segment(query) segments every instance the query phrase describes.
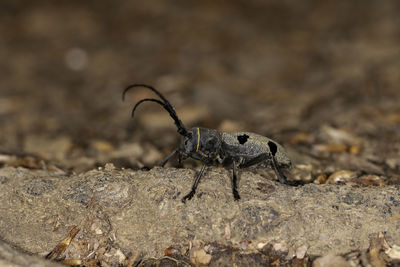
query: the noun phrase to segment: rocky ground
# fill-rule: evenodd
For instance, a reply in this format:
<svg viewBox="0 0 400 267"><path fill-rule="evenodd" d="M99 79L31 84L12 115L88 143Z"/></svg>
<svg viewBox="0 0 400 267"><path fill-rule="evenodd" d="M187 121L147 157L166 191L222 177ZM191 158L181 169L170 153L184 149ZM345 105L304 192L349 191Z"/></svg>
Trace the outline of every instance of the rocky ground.
<svg viewBox="0 0 400 267"><path fill-rule="evenodd" d="M0 5L0 251L0 264L22 266L31 264L54 265L49 259L70 265L183 266L189 265L232 266L326 266L327 262L340 266L397 266L400 261L400 74L400 37L399 4L395 1L322 1L241 1L219 2L156 1L82 2L40 0L30 3L5 0ZM279 184L272 170L246 169L240 171L239 191L243 199L234 203L230 184L231 170L216 166L208 168L193 199L184 205L180 200L189 190L201 163L188 159L181 168L173 158L165 168L154 167L179 144L180 138L172 121L162 108L153 104L143 105L131 121L131 108L140 99L154 96L147 90L138 88L128 93L124 102L120 99L123 88L132 83L145 83L155 86L169 98L186 127L199 126L226 131L246 130L273 138L286 147L294 167L286 173L290 180L303 180L307 185L295 187Z"/></svg>

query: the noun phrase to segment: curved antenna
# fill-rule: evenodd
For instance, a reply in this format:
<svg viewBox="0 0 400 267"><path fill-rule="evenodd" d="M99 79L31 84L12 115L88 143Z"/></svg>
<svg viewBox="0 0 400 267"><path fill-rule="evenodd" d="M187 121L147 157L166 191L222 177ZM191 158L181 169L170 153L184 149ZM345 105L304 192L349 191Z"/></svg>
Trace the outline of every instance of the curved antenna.
<svg viewBox="0 0 400 267"><path fill-rule="evenodd" d="M143 87L147 88L151 90L155 93L162 99L165 104L170 104L168 100L159 92L153 87L145 84L133 84L124 89L122 96L122 100L124 101L126 92L130 90L131 88L138 87Z"/></svg>
<svg viewBox="0 0 400 267"><path fill-rule="evenodd" d="M133 84L124 89L124 90L122 94L122 99L124 102L126 92L135 87L144 87L149 89L155 93L160 97L162 101L155 99L149 98L140 100L134 107L132 111L132 118L133 116L135 111L138 106L139 105L144 102L149 101L157 103L164 107L167 111L174 121L178 129L178 133L184 136L190 136L190 134L186 129L181 121L178 117L173 107L167 99L157 90L153 87L148 85L142 84Z"/></svg>
<svg viewBox="0 0 400 267"><path fill-rule="evenodd" d="M159 104L165 108L165 104L159 100L150 98L145 98L147 99L143 99L137 102L132 110L131 114L132 120L134 117L134 113L137 108L141 103L146 102L154 102Z"/></svg>

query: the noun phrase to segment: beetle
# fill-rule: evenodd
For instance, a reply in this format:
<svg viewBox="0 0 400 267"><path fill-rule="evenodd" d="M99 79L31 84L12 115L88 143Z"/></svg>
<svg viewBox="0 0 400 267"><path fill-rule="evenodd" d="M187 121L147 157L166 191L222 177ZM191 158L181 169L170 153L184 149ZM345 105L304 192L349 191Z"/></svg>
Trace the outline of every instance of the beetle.
<svg viewBox="0 0 400 267"><path fill-rule="evenodd" d="M189 200L194 196L201 177L205 173L206 166L220 164L224 166L231 166L233 171L232 182L232 190L233 196L236 201L240 199L237 187L237 172L238 168L245 168L251 166L270 168L274 170L279 181L284 184L293 185L300 185L299 181L288 181L281 169L291 169L291 162L284 148L277 142L269 138L250 132L220 132L214 129L195 127L187 130L170 103L160 92L153 87L145 84L133 84L125 88L122 94L122 100L124 101L126 93L131 89L137 87L144 87L154 92L161 99L150 98L140 99L133 108L131 113L132 119L138 106L144 102L153 102L162 106L169 114L174 121L177 128L177 132L182 136L180 146L165 158L160 164L162 168L174 155L178 154L179 159L179 163L188 158L192 158L203 162L201 169L196 175L190 192L182 198L182 202Z"/></svg>

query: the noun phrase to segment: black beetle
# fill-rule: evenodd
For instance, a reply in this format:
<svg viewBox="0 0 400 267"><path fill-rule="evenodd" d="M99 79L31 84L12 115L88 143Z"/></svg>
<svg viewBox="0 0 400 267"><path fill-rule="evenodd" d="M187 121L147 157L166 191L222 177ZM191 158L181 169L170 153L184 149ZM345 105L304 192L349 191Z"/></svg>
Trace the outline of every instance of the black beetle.
<svg viewBox="0 0 400 267"><path fill-rule="evenodd" d="M124 100L126 92L132 88L137 87L144 87L150 89L159 96L161 100L150 98L146 98L139 101L134 107L131 114L133 119L135 110L141 103L150 101L160 104L169 114L173 119L178 129L178 133L183 136L180 147L176 149L161 162L159 166L164 166L170 158L177 154L180 162L190 157L191 158L202 161L204 163L200 171L196 176L191 191L187 195L182 198L182 201L190 200L194 195L197 187L207 165L221 164L224 166L232 166L233 171L232 186L233 195L235 200L239 200L240 196L237 190L237 168L243 168L255 165L262 167L268 167L274 170L280 182L284 184L295 185L300 183L296 181L292 182L287 180L285 176L280 169L291 169L291 162L286 152L282 146L276 142L266 137L254 133L246 132L222 132L212 129L197 127L187 130L177 115L174 109L168 100L157 90L151 86L143 84L134 84L129 86L123 91L122 98Z"/></svg>

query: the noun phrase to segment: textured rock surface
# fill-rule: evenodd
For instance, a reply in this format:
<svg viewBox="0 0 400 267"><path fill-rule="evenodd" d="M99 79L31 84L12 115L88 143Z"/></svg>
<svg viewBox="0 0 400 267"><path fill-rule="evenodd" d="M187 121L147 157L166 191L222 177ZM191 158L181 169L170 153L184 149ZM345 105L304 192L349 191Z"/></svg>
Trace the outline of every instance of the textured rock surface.
<svg viewBox="0 0 400 267"><path fill-rule="evenodd" d="M276 241L283 241L295 248L306 244L310 255L318 255L329 252L337 254L355 249L368 247L370 235L379 232L385 232L388 240L400 243L400 223L396 217L400 212L400 195L398 187L390 186L373 188L311 184L300 187L288 187L251 172L242 172L239 187L242 199L234 203L231 191L229 171L222 168L211 168L203 179L193 200L183 204L179 199L189 190L195 173L191 169L158 168L148 171L115 170L111 168L91 171L77 175L52 174L44 171L31 171L21 168L1 168L0 173L1 208L0 234L4 240L32 253L48 253L65 237L72 226L77 225L81 230L67 254L73 258L79 255L83 258L93 251L98 253L111 241L114 248L126 254L134 252L146 257L162 257L166 248L175 244L186 246L195 239L205 242L219 241L224 244L239 244L244 241L250 241L254 244Z"/></svg>
<svg viewBox="0 0 400 267"><path fill-rule="evenodd" d="M0 266L14 267L21 266L31 266L40 267L38 266L47 267L59 267L65 265L58 264L54 262L47 261L42 258L29 255L12 247L8 244L0 240Z"/></svg>

